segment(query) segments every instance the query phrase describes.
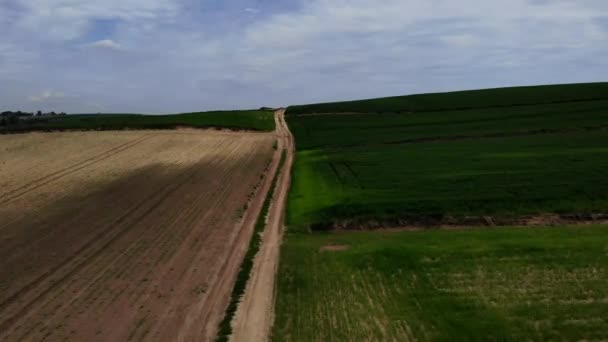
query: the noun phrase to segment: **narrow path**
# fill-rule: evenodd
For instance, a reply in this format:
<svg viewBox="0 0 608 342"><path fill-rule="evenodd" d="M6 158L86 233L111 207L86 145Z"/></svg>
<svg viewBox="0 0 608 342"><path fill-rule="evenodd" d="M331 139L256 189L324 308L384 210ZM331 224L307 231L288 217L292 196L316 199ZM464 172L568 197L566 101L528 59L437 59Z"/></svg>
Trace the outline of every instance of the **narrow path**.
<svg viewBox="0 0 608 342"><path fill-rule="evenodd" d="M233 334L230 341L264 342L269 339L274 319L275 281L279 263L280 247L283 235L283 225L286 201L291 179L291 169L293 161L295 148L292 135L288 128L284 117L285 109L280 109L275 114L275 120L277 125L278 151L286 150L286 159L283 167L280 172L272 203L268 215L266 228L263 234L261 248L255 259L251 276L241 303L240 303L233 321Z"/></svg>

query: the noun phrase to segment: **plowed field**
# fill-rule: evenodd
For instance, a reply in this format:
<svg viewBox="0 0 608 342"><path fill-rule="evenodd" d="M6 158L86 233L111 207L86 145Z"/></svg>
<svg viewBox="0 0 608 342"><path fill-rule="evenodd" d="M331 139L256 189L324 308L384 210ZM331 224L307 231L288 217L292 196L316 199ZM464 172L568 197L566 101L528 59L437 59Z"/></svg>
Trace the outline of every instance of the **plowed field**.
<svg viewBox="0 0 608 342"><path fill-rule="evenodd" d="M229 297L230 289L249 239L269 178L264 176L271 162L277 159L272 147L276 137L269 133L236 133L194 130L168 131L106 132L32 134L0 136L0 340L80 340L84 341L171 340L211 340Z"/></svg>

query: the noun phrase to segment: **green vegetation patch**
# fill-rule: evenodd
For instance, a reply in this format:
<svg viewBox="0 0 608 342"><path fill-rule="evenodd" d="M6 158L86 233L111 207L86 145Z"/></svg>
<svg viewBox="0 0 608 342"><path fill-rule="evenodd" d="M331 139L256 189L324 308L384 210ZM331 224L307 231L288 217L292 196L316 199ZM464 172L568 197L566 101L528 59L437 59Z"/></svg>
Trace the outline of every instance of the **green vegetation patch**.
<svg viewBox="0 0 608 342"><path fill-rule="evenodd" d="M319 234L289 234L282 248L273 341L314 341L413 340L432 341L477 340L481 341L560 340L602 340L608 338L608 297L608 226L551 228L524 228L406 232L374 232Z"/></svg>
<svg viewBox="0 0 608 342"><path fill-rule="evenodd" d="M237 130L271 131L275 129L274 115L273 111L216 111L212 112L191 113L170 115L107 114L73 115L46 117L35 117L25 120L21 120L16 124L0 127L0 132L17 132L59 130L110 130L133 129L173 129L179 127L206 128L223 128Z"/></svg>

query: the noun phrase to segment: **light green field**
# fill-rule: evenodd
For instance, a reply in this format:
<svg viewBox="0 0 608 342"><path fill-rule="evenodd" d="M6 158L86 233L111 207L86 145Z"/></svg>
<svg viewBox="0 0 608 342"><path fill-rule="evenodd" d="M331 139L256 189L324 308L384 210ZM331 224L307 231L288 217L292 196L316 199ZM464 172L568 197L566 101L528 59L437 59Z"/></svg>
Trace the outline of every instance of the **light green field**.
<svg viewBox="0 0 608 342"><path fill-rule="evenodd" d="M273 341L334 341L395 340L447 341L600 340L608 337L608 226L558 228L509 228L482 230L402 232L372 232L321 234L292 234L287 237L282 252L278 283L278 296ZM322 251L324 247L333 245L348 246L344 251Z"/></svg>

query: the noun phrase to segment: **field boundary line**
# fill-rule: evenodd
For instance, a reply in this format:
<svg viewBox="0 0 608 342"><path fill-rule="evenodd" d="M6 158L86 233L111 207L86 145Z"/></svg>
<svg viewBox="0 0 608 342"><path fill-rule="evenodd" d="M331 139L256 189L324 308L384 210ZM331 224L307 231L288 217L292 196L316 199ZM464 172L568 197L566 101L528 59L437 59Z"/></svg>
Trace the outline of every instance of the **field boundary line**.
<svg viewBox="0 0 608 342"><path fill-rule="evenodd" d="M277 186L272 196L272 202L268 212L267 223L263 232L261 247L254 260L252 271L241 302L238 306L236 314L232 322L233 331L229 341L264 342L270 338L274 319L274 309L276 297L276 278L280 257L280 250L283 238L286 200L291 182L291 173L295 149L293 137L285 121L285 109L279 109L277 113L277 132L280 138L279 149L286 152L285 162L277 178Z"/></svg>
<svg viewBox="0 0 608 342"><path fill-rule="evenodd" d="M582 226L602 224L608 224L608 213L580 213L562 214L547 213L535 215L528 215L516 217L476 216L435 218L431 217L424 217L407 219L381 220L374 219L364 220L338 220L327 225L320 226L316 229L312 229L313 232L325 232L390 231L416 231L449 230L492 229L498 229L514 227L548 227L571 226Z"/></svg>

